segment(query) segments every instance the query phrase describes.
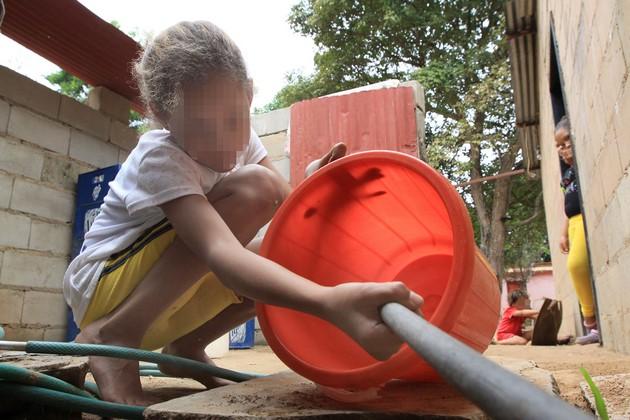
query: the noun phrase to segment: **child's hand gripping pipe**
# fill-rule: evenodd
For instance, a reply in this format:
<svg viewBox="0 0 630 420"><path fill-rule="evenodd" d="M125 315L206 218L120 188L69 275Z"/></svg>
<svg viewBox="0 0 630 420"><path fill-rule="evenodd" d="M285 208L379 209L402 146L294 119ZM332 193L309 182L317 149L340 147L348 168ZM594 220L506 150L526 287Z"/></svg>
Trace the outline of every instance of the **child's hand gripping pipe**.
<svg viewBox="0 0 630 420"><path fill-rule="evenodd" d="M415 313L397 303L388 303L381 308L381 317L385 323L449 383L493 418L510 420L517 419L559 419L576 420L593 418L578 409L538 388L515 374L490 361L434 326Z"/></svg>

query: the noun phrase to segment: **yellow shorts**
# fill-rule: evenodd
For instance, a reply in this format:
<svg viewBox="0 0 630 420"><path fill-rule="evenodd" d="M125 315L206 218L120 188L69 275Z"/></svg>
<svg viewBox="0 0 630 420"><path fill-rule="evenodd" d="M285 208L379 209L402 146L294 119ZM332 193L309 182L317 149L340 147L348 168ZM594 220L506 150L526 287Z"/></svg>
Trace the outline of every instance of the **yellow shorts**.
<svg viewBox="0 0 630 420"><path fill-rule="evenodd" d="M134 243L126 249L111 256L105 264L95 292L80 326L82 328L113 311L127 298L144 278L163 253L174 240L177 235L165 218L162 222L144 232ZM242 299L220 282L214 274L209 273L200 279L161 314L148 329L142 341L141 348L153 350L164 346L198 328L232 304L241 303Z"/></svg>

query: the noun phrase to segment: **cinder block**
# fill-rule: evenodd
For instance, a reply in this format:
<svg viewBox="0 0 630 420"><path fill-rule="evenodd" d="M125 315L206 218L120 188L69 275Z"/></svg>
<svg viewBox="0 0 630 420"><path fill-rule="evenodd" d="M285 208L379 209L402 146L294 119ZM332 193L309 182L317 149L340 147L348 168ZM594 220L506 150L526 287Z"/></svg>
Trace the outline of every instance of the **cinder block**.
<svg viewBox="0 0 630 420"><path fill-rule="evenodd" d="M39 341L43 340L45 328L40 327L22 326L4 326L5 334L5 340L16 341Z"/></svg>
<svg viewBox="0 0 630 420"><path fill-rule="evenodd" d="M622 227L623 240L624 246L626 249L630 250L630 174L626 174L620 181L616 193L616 200L618 201L621 212L620 220L616 222ZM629 262L628 271L626 272L630 273L630 261ZM627 256L630 259L630 255Z"/></svg>
<svg viewBox="0 0 630 420"><path fill-rule="evenodd" d="M630 127L627 122L630 121L630 82L626 81L624 92L619 99L618 104L615 108L612 125L617 135L616 142L619 155L619 159L624 170L630 166ZM629 57L630 55L630 51L628 51Z"/></svg>
<svg viewBox="0 0 630 420"><path fill-rule="evenodd" d="M630 59L630 7L626 0L618 0L617 5L618 5L617 16L617 27L619 31L620 38L625 57Z"/></svg>
<svg viewBox="0 0 630 420"><path fill-rule="evenodd" d="M118 148L112 144L91 136L73 128L71 135L70 150L69 155L74 158L81 161L86 162L99 168L110 166L118 162Z"/></svg>
<svg viewBox="0 0 630 420"><path fill-rule="evenodd" d="M597 2L598 6L595 11L593 22L592 30L598 32L599 39L603 43L602 48L603 51L610 41L611 36L614 26L614 10L617 6L611 1L607 1L605 2Z"/></svg>
<svg viewBox="0 0 630 420"><path fill-rule="evenodd" d="M66 306L62 293L31 291L26 291L24 299L24 303L21 321L24 324L32 324L50 326L62 326L66 324Z"/></svg>
<svg viewBox="0 0 630 420"><path fill-rule="evenodd" d="M8 175L0 174L0 208L7 208L9 207L13 186L13 177Z"/></svg>
<svg viewBox="0 0 630 420"><path fill-rule="evenodd" d="M78 178L78 175L95 169L96 167L92 165L82 164L78 162L70 160L68 158L56 155L46 155L44 158L41 180L53 184L70 191L75 191Z"/></svg>
<svg viewBox="0 0 630 420"><path fill-rule="evenodd" d="M594 153L592 156L597 157L604 143L605 134L608 127L603 123L605 118L601 111L603 105L601 100L601 96L597 92L599 88L598 87L591 96L592 100L592 104L589 113L589 123L586 129L586 139L592 142Z"/></svg>
<svg viewBox="0 0 630 420"><path fill-rule="evenodd" d="M281 159L272 161L273 164L287 182L290 181L290 159L288 158L285 158Z"/></svg>
<svg viewBox="0 0 630 420"><path fill-rule="evenodd" d="M265 136L287 130L289 126L290 114L290 108L287 107L261 114L255 114L251 116L251 123L256 133L260 136Z"/></svg>
<svg viewBox="0 0 630 420"><path fill-rule="evenodd" d="M43 185L30 182L23 179L16 179L14 183L13 191L10 208L28 213L63 222L71 222L73 218L74 206L74 194L69 192L56 190Z"/></svg>
<svg viewBox="0 0 630 420"><path fill-rule="evenodd" d="M624 239L624 229L622 225L623 221L622 212L619 201L617 196L615 195L610 200L604 214L602 221L602 227L605 233L607 240L607 244L609 252L609 258L614 259L618 252L622 250Z"/></svg>
<svg viewBox="0 0 630 420"><path fill-rule="evenodd" d="M42 288L54 290L61 290L64 274L68 264L66 257L53 257L40 255L30 252L7 250L4 254L2 269L0 273L0 284L24 287Z"/></svg>
<svg viewBox="0 0 630 420"><path fill-rule="evenodd" d="M11 112L8 128L8 133L13 136L22 139L58 153L67 154L70 135L70 128L46 117L44 117L17 106L13 106Z"/></svg>
<svg viewBox="0 0 630 420"><path fill-rule="evenodd" d="M56 224L32 220L30 239L28 247L33 250L46 251L61 255L70 255L71 247L71 238L72 230L70 225L64 224Z"/></svg>
<svg viewBox="0 0 630 420"><path fill-rule="evenodd" d="M115 120L112 120L110 131L110 142L116 145L127 151L131 151L136 145L138 140L138 134L136 130L130 127L125 123L120 122Z"/></svg>
<svg viewBox="0 0 630 420"><path fill-rule="evenodd" d="M101 86L91 88L88 95L87 104L88 106L117 120L123 122L128 123L131 104L129 100L122 96L102 86Z"/></svg>
<svg viewBox="0 0 630 420"><path fill-rule="evenodd" d="M611 134L611 139L602 149L599 160L597 164L599 167L602 181L603 195L604 202L606 205L610 202L612 194L623 174L618 149L616 146L617 137Z"/></svg>
<svg viewBox="0 0 630 420"><path fill-rule="evenodd" d="M591 264L593 268L594 274L597 278L605 269L609 259L609 253L607 241L603 230L599 224L595 229L591 228L589 223L589 233L588 237L589 241L589 247L591 259Z"/></svg>
<svg viewBox="0 0 630 420"><path fill-rule="evenodd" d="M6 102L2 100L0 100L0 135L5 135L7 131L8 123L9 119L10 107L9 103Z"/></svg>
<svg viewBox="0 0 630 420"><path fill-rule="evenodd" d="M19 104L34 110L51 118L57 118L61 97L61 95L46 87L14 71L0 65L0 96L3 96L11 102Z"/></svg>
<svg viewBox="0 0 630 420"><path fill-rule="evenodd" d="M46 328L44 332L43 339L45 341L52 341L61 342L65 341L66 332L66 328L62 328Z"/></svg>
<svg viewBox="0 0 630 420"><path fill-rule="evenodd" d="M261 136L261 141L266 149L268 154L268 157L272 160L277 160L282 159L287 157L286 149L288 140L286 132L278 133L262 137Z"/></svg>
<svg viewBox="0 0 630 420"><path fill-rule="evenodd" d="M110 118L107 116L69 97L64 96L61 101L59 113L59 120L64 122L74 127L84 131L103 140L108 140L109 134Z"/></svg>
<svg viewBox="0 0 630 420"><path fill-rule="evenodd" d="M594 87L597 86L603 60L603 56L605 51L605 43L600 38L599 32L593 29L590 31L585 64L584 73L582 76L583 84L583 91L586 96L590 95L595 92Z"/></svg>
<svg viewBox="0 0 630 420"><path fill-rule="evenodd" d="M39 179L41 175L43 164L43 154L35 148L14 142L4 137L0 137L0 169L10 173L24 176L35 179Z"/></svg>
<svg viewBox="0 0 630 420"><path fill-rule="evenodd" d="M605 209L604 190L604 184L602 174L602 169L598 160L598 164L594 170L593 176L590 181L592 184L589 190L593 211L595 214L595 220L588 222L590 223L596 223L598 224L601 218L603 210Z"/></svg>
<svg viewBox="0 0 630 420"><path fill-rule="evenodd" d="M0 232L3 232L0 236L0 246L20 248L27 248L31 222L31 220L27 217L22 215L9 213L4 211L0 211Z"/></svg>
<svg viewBox="0 0 630 420"><path fill-rule="evenodd" d="M622 50L619 34L616 28L611 34L611 40L604 54L599 81L600 93L602 96L602 103L603 107L600 111L604 116L604 122L609 125L613 115L615 105L620 95L624 80L627 76L627 67Z"/></svg>
<svg viewBox="0 0 630 420"><path fill-rule="evenodd" d="M123 164L129 155L129 152L126 151L122 149L120 149L119 152L118 163Z"/></svg>
<svg viewBox="0 0 630 420"><path fill-rule="evenodd" d="M21 318L24 296L24 292L10 289L0 289L0 323L19 323Z"/></svg>

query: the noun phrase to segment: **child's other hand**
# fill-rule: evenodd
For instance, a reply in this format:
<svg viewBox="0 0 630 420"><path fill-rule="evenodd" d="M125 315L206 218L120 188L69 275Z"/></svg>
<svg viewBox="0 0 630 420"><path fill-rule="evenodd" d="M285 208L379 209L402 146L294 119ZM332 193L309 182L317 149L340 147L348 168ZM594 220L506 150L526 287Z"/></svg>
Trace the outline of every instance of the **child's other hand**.
<svg viewBox="0 0 630 420"><path fill-rule="evenodd" d="M562 252L563 253L567 254L569 251L569 240L567 235L562 235L560 239L560 248Z"/></svg>
<svg viewBox="0 0 630 420"><path fill-rule="evenodd" d="M397 302L417 313L423 303L423 299L400 282L389 282L387 283L346 283L330 288L326 296L326 318L344 331L367 351L374 358L380 360L386 360L399 350L403 343L383 322L380 315L380 308L385 304L391 302Z"/></svg>
<svg viewBox="0 0 630 420"><path fill-rule="evenodd" d="M347 147L344 143L340 142L331 147L331 149L323 156L319 159L312 161L307 167L305 171L305 177L309 177L313 173L327 164L336 160L344 156L347 151Z"/></svg>

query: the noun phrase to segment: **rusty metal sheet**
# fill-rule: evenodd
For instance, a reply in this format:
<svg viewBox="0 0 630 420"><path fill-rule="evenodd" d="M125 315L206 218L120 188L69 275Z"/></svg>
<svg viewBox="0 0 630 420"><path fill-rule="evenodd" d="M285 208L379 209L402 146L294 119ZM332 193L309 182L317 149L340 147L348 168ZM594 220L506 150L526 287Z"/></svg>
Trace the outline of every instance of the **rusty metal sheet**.
<svg viewBox="0 0 630 420"><path fill-rule="evenodd" d="M391 150L403 152L418 157L418 151L414 93L411 87L398 87L359 92L336 96L324 97L300 102L291 106L290 134L291 183L294 187L303 180L305 169L308 163L326 153L333 144L343 140L348 146L348 153L371 150Z"/></svg>
<svg viewBox="0 0 630 420"><path fill-rule="evenodd" d="M138 95L138 90L131 76L131 62L138 55L141 48L134 40L107 22L101 19L76 0L5 0L6 13L1 29L2 33L93 86L104 86L130 100L136 110L142 111L143 107Z"/></svg>

